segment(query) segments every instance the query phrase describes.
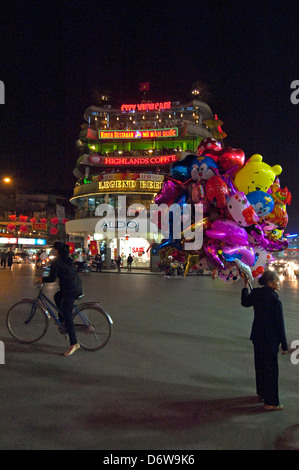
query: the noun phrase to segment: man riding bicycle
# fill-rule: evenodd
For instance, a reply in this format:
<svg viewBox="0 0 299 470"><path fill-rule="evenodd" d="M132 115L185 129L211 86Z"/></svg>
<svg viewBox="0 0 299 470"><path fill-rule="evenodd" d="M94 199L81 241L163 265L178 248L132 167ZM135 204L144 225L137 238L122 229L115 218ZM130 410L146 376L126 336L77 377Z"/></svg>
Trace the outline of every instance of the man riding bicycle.
<svg viewBox="0 0 299 470"><path fill-rule="evenodd" d="M74 323L72 313L75 299L82 294L82 282L73 264L72 260L69 256L69 246L62 242L55 242L53 246L55 260L51 262L50 269L50 275L39 280L43 283L47 283L54 282L58 277L59 281L60 290L53 296L57 307L62 311L64 317L59 319L64 321L70 342L70 347L64 354L65 356L69 356L79 349L80 345L77 341Z"/></svg>

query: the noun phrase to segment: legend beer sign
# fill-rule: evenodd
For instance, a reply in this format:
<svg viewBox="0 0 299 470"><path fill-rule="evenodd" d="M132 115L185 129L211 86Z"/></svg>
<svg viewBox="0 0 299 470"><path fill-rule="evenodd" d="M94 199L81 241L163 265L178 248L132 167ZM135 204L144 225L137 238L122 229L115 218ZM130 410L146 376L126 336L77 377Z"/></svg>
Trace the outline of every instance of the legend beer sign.
<svg viewBox="0 0 299 470"><path fill-rule="evenodd" d="M157 129L125 130L99 130L99 139L144 139L169 138L178 136L178 128L176 127L174 128Z"/></svg>
<svg viewBox="0 0 299 470"><path fill-rule="evenodd" d="M113 192L140 192L157 193L162 187L163 181L139 180L115 180L107 181L99 181L98 186L98 191Z"/></svg>

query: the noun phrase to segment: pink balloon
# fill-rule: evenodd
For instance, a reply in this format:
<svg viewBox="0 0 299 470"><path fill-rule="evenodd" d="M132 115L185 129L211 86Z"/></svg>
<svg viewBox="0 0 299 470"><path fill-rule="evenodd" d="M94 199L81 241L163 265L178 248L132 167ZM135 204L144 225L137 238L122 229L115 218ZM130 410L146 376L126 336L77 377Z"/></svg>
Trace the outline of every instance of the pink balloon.
<svg viewBox="0 0 299 470"><path fill-rule="evenodd" d="M212 222L211 229L206 231L206 235L211 238L220 240L226 243L233 245L247 245L249 244L248 240L248 236L246 230L242 227L238 226L236 222L228 220L221 220L219 219Z"/></svg>
<svg viewBox="0 0 299 470"><path fill-rule="evenodd" d="M253 247L246 245L248 246L239 246L223 245L225 246L221 246L220 250L222 254L226 260L231 262L232 261L236 258L243 262L244 263L249 266L253 266L255 262L256 258L255 257L255 253Z"/></svg>
<svg viewBox="0 0 299 470"><path fill-rule="evenodd" d="M219 251L219 243L214 240L210 240L206 239L205 238L203 246L205 254L207 258L212 264L214 266L218 269L223 269L226 267L225 266L221 259L220 259L218 251Z"/></svg>
<svg viewBox="0 0 299 470"><path fill-rule="evenodd" d="M169 177L165 177L162 188L156 196L155 199L155 203L159 205L163 203L165 203L170 206L181 193L183 189L182 187L182 183Z"/></svg>

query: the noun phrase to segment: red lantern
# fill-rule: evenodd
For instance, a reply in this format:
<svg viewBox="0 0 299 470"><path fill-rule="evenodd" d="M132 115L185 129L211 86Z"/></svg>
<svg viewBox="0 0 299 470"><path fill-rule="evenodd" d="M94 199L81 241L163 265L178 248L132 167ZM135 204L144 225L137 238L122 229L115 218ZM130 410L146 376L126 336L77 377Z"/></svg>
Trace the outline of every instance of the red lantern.
<svg viewBox="0 0 299 470"><path fill-rule="evenodd" d="M56 227L52 227L50 230L50 234L55 235L58 233L58 229Z"/></svg>
<svg viewBox="0 0 299 470"><path fill-rule="evenodd" d="M20 215L19 217L19 221L22 222L27 222L28 216L26 216Z"/></svg>
<svg viewBox="0 0 299 470"><path fill-rule="evenodd" d="M23 233L27 233L28 231L28 227L25 225L21 225L20 228L20 232Z"/></svg>
<svg viewBox="0 0 299 470"><path fill-rule="evenodd" d="M10 232L12 232L16 230L16 225L12 223L11 223L7 225L7 230Z"/></svg>
<svg viewBox="0 0 299 470"><path fill-rule="evenodd" d="M59 219L56 217L55 217L51 219L51 223L54 225L57 225L59 223Z"/></svg>
<svg viewBox="0 0 299 470"><path fill-rule="evenodd" d="M9 219L12 221L15 221L16 219L16 215L9 215Z"/></svg>

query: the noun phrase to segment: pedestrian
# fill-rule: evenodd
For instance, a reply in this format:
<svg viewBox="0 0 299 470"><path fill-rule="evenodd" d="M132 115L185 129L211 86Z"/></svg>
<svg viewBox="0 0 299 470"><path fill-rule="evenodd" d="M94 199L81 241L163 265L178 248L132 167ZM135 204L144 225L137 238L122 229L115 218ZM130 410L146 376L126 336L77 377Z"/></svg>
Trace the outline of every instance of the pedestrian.
<svg viewBox="0 0 299 470"><path fill-rule="evenodd" d="M116 261L116 264L118 268L118 272L122 271L121 270L121 257L122 256L118 255L115 261Z"/></svg>
<svg viewBox="0 0 299 470"><path fill-rule="evenodd" d="M54 282L58 277L59 281L60 290L54 294L54 298L56 305L61 311L63 316L60 320L64 321L70 342L70 347L64 354L65 356L69 356L75 352L80 346L80 345L77 341L74 323L72 313L75 299L82 294L82 282L73 264L73 260L69 257L69 246L61 242L55 242L53 248L56 259L51 262L49 277L44 277L37 282L47 283Z"/></svg>
<svg viewBox="0 0 299 470"><path fill-rule="evenodd" d="M132 267L133 258L130 253L127 259L127 263L128 271L131 271Z"/></svg>
<svg viewBox="0 0 299 470"><path fill-rule="evenodd" d="M10 248L7 254L7 264L9 269L11 269L13 262L13 253Z"/></svg>
<svg viewBox="0 0 299 470"><path fill-rule="evenodd" d="M101 272L102 270L102 257L101 253L97 253L94 260L96 265L96 272Z"/></svg>
<svg viewBox="0 0 299 470"><path fill-rule="evenodd" d="M253 344L254 352L254 360L256 380L256 392L259 398L263 400L265 409L271 411L278 411L283 409L283 405L280 405L278 387L278 376L279 372L278 363L278 356L279 344L282 348L282 354L286 354L288 349L284 323L283 307L281 302L277 293L280 287L279 275L274 271L266 270L258 281L262 288L254 288L249 294L247 278L245 281L241 296L241 305L245 307L253 306L254 310L254 319L250 338Z"/></svg>
<svg viewBox="0 0 299 470"><path fill-rule="evenodd" d="M5 249L4 248L1 252L1 266L5 269L6 267L7 253Z"/></svg>
<svg viewBox="0 0 299 470"><path fill-rule="evenodd" d="M83 270L84 265L84 261L83 254L82 252L78 251L77 262L78 270L79 272Z"/></svg>

